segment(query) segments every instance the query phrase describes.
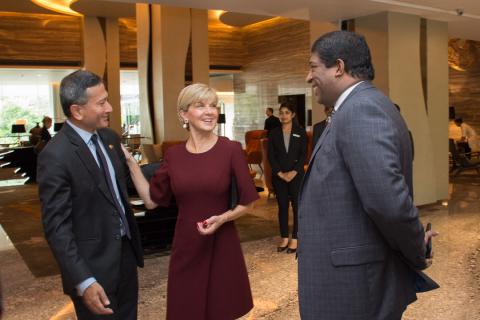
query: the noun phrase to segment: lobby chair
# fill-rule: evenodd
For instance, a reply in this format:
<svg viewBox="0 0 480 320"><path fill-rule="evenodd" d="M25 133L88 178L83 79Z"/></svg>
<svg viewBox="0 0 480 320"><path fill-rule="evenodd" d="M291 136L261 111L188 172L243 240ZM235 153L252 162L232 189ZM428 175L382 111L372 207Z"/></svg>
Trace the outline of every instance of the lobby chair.
<svg viewBox="0 0 480 320"><path fill-rule="evenodd" d="M161 146L160 144L142 144L140 147L141 156L141 160L140 164L145 164L154 163L160 161L162 157L162 153Z"/></svg>
<svg viewBox="0 0 480 320"><path fill-rule="evenodd" d="M450 170L450 174L455 177L463 171L468 170L475 169L480 176L480 160L476 159L476 160L469 159L467 154L458 152L457 148L453 139L449 139L449 148L450 154L452 158L452 166Z"/></svg>
<svg viewBox="0 0 480 320"><path fill-rule="evenodd" d="M150 210L146 209L144 205L135 203L133 206L134 211L136 215L135 218L139 229L141 242L145 252L157 252L158 249L167 248L171 245L173 239L178 212L178 208L173 197L168 207L158 207ZM155 173L161 165L161 161L147 164L141 166L141 170L143 174L148 181L153 177ZM129 189L129 196L134 198L139 197L132 183Z"/></svg>
<svg viewBox="0 0 480 320"><path fill-rule="evenodd" d="M262 150L261 139L268 137L267 136L267 130L253 130L245 132L245 150L247 158L247 162L250 167L254 164L259 166L262 174L264 173L264 169L262 166Z"/></svg>
<svg viewBox="0 0 480 320"><path fill-rule="evenodd" d="M186 142L182 140L167 140L159 144L142 144L139 148L141 152L141 159L140 164L142 165L146 164L160 161L163 157L167 149L177 144Z"/></svg>
<svg viewBox="0 0 480 320"><path fill-rule="evenodd" d="M268 158L268 138L263 138L262 140L261 138L262 154L262 163L264 170L264 179L265 185L268 191L267 199L268 198L269 198L271 194L274 194L274 190L272 182L272 173L270 164Z"/></svg>

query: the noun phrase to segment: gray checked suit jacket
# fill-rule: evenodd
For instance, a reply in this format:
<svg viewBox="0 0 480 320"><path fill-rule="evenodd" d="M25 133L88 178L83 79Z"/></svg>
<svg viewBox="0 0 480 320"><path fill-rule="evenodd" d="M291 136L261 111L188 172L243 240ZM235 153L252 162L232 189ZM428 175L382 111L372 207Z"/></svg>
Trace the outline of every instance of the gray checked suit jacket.
<svg viewBox="0 0 480 320"><path fill-rule="evenodd" d="M418 212L412 201L412 166L411 143L406 125L391 101L367 81L359 84L350 94L335 114L314 148L310 162L299 197L299 247L298 251L299 295L301 319L314 320L324 319L329 320L343 319L347 320L394 319L400 315L408 304L416 300L415 282L417 271L426 267L423 228L418 218Z"/></svg>

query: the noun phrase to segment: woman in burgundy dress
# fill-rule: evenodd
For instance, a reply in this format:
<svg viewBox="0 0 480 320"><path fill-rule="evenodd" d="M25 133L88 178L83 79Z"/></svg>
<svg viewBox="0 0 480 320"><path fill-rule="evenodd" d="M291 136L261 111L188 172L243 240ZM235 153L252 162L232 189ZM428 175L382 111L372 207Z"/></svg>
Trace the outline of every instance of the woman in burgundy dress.
<svg viewBox="0 0 480 320"><path fill-rule="evenodd" d="M194 84L182 89L178 99L179 115L185 129L189 130L189 137L185 143L170 147L164 156L162 164L148 185L132 155L126 154L132 177L139 194L149 209L158 206L167 206L174 194L179 210L170 261L167 295L167 319L225 320L238 318L252 310L253 304L247 271L237 232L233 221L251 208L258 195L249 173L245 155L239 143L214 134L218 116L217 97L214 90L202 84ZM231 182L234 175L238 191L238 205L233 209L229 209Z"/></svg>

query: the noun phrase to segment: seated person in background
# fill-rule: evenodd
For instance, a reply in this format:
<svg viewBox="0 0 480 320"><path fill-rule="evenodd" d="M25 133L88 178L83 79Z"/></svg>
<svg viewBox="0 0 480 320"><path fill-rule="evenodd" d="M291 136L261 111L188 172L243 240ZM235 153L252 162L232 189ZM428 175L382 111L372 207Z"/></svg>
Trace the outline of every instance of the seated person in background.
<svg viewBox="0 0 480 320"><path fill-rule="evenodd" d="M42 123L43 125L40 132L40 139L46 143L49 141L50 141L51 137L50 133L48 130L52 125L52 118L46 116L42 119Z"/></svg>
<svg viewBox="0 0 480 320"><path fill-rule="evenodd" d="M43 125L40 131L39 135L39 139L37 143L35 145L35 151L37 154L41 152L47 143L51 140L51 136L49 131L48 130L52 125L52 118L45 116L42 120Z"/></svg>
<svg viewBox="0 0 480 320"><path fill-rule="evenodd" d="M36 145L40 140L41 132L42 128L40 127L39 122L37 122L35 127L34 127L29 131L30 135L29 137L29 141L31 145Z"/></svg>
<svg viewBox="0 0 480 320"><path fill-rule="evenodd" d="M264 130L270 131L271 130L277 127L281 126L280 119L273 115L273 108L270 108L270 107L266 109L266 114L267 118L265 120L264 126Z"/></svg>
<svg viewBox="0 0 480 320"><path fill-rule="evenodd" d="M450 119L449 122L449 139L452 139L457 142L458 141L460 141L462 137L462 131L460 127L456 125L454 119Z"/></svg>
<svg viewBox="0 0 480 320"><path fill-rule="evenodd" d="M464 122L463 123L463 119L459 117L454 120L455 124L461 129L461 135L460 142L467 142L470 149L471 150L465 150L465 152L476 152L480 151L480 141L478 136L477 135L475 130L469 125Z"/></svg>

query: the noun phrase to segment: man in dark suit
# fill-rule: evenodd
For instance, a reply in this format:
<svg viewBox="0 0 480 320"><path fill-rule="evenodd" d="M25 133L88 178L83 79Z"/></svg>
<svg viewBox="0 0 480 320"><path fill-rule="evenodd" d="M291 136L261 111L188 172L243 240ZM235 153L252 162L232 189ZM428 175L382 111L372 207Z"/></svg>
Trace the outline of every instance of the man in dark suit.
<svg viewBox="0 0 480 320"><path fill-rule="evenodd" d="M410 130L408 130L408 132L410 139L412 151L412 161L414 160L415 150L414 145L413 136ZM394 105L398 111L399 112L401 112L401 110L398 104L394 103Z"/></svg>
<svg viewBox="0 0 480 320"><path fill-rule="evenodd" d="M267 118L265 119L264 126L264 130L266 130L269 132L273 129L277 127L281 126L281 124L279 118L273 115L273 108L270 108L270 107L266 109L266 114Z"/></svg>
<svg viewBox="0 0 480 320"><path fill-rule="evenodd" d="M60 86L60 98L63 110L68 119L60 131L46 146L38 158L38 177L39 191L42 208L42 219L46 238L60 268L64 292L72 298L78 319L136 319L137 315L138 285L137 266L143 266L143 257L138 230L132 211L128 204L126 180L130 177L118 135L108 127L112 107L107 100L108 94L100 77L88 71L78 70L63 79Z"/></svg>
<svg viewBox="0 0 480 320"><path fill-rule="evenodd" d="M320 104L334 107L334 113L323 134L315 146L299 197L299 245L298 254L299 298L301 319L399 320L406 307L416 299L416 291L433 289L436 284L419 270L426 268L430 260L426 260L426 242L434 233L430 231L425 234L412 199L412 168L410 139L406 125L391 101L371 84L374 73L369 49L363 37L351 32L335 31L322 36L313 44L307 81L312 84L315 97Z"/></svg>
<svg viewBox="0 0 480 320"><path fill-rule="evenodd" d="M324 110L326 117L325 119L317 123L313 126L313 140L312 149L322 134L327 124L330 120L331 118L330 116L333 109L330 107L324 106Z"/></svg>

